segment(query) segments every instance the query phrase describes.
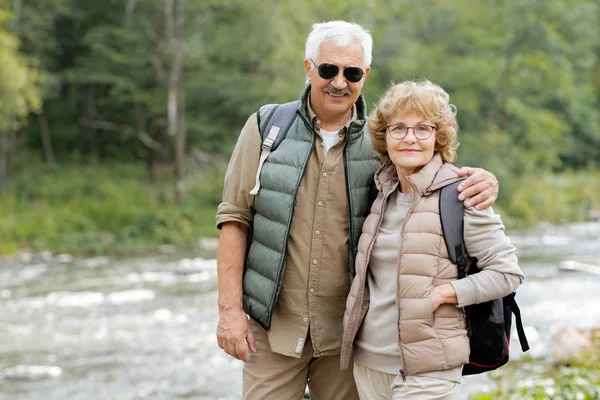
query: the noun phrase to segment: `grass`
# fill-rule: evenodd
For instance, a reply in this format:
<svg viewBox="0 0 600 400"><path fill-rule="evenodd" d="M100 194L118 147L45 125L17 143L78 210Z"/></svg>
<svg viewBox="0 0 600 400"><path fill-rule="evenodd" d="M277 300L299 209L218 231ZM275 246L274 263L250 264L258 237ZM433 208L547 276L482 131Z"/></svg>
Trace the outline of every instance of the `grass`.
<svg viewBox="0 0 600 400"><path fill-rule="evenodd" d="M34 251L48 250L80 255L91 254L146 252L162 244L190 247L195 246L199 238L218 234L214 224L214 215L219 202L222 183L222 172L212 171L189 178L186 183L186 196L182 204L175 201L174 185L168 183L169 179L166 170L153 191L146 182L143 166L124 164L108 166L67 166L53 173L37 170L28 170L16 176L8 187L0 195L0 208L3 212L0 228L0 254L11 254L22 248L28 248Z"/></svg>

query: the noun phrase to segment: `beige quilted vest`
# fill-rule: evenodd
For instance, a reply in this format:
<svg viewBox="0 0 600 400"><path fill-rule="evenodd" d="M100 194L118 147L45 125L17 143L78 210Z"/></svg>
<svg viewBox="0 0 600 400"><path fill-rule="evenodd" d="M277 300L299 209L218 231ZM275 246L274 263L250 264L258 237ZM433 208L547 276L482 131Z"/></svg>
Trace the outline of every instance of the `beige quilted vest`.
<svg viewBox="0 0 600 400"><path fill-rule="evenodd" d="M408 178L415 190L415 200L407 215L401 231L401 244L397 269L397 304L399 309L398 330L398 343L403 362L403 369L407 376L425 372L449 370L469 362L469 341L467 335L463 310L451 304L443 304L433 313L432 308L431 294L434 287L457 278L457 267L449 259L443 236L439 215L439 189L459 179L454 166L443 162L438 154L422 170ZM354 339L369 307L369 296L366 276L369 259L385 210L388 198L398 186L395 167L391 165L378 170L375 178L379 193L363 226L356 262L356 273L346 305L341 355L341 367L346 369L352 356Z"/></svg>

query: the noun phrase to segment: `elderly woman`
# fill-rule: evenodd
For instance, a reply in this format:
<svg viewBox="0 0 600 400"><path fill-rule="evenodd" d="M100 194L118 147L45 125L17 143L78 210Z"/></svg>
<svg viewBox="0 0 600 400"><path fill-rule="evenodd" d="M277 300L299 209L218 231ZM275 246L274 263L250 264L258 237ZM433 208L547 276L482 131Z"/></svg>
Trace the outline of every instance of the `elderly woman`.
<svg viewBox="0 0 600 400"><path fill-rule="evenodd" d="M473 208L464 208L464 237L467 253L478 260L479 273L458 280L457 266L450 261L442 232L439 214L439 196L441 188L459 179L453 166L457 145L456 107L449 103L449 95L440 87L428 81L409 81L390 87L369 119L369 133L383 164L374 177L379 193L364 224L356 264L356 273L346 305L341 358L342 368L347 368L354 357L354 375L361 399L458 399L463 365L469 362L469 344L463 307L503 297L516 290L524 278L518 265L515 250L505 235L501 219L490 208L478 211Z"/></svg>

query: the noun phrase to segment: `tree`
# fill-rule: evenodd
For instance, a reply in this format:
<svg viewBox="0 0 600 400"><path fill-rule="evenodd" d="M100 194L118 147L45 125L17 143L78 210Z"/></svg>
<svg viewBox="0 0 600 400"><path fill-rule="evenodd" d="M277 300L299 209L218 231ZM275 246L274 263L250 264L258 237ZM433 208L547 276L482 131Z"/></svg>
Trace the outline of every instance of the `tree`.
<svg viewBox="0 0 600 400"><path fill-rule="evenodd" d="M6 180L10 174L11 157L15 152L15 134L24 124L29 113L37 111L41 104L38 87L36 86L37 72L29 63L27 59L18 51L18 41L15 35L7 29L11 16L3 6L0 10L0 57L1 61L0 66L0 181Z"/></svg>

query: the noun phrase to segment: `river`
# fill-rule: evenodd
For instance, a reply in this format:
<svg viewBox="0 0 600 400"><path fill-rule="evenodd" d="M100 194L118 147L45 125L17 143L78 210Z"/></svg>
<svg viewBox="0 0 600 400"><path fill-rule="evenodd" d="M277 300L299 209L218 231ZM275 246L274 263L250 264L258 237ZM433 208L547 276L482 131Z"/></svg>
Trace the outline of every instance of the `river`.
<svg viewBox="0 0 600 400"><path fill-rule="evenodd" d="M21 400L45 400L240 399L242 363L223 354L216 344L217 300L214 252L200 252L195 254L165 255L123 260L104 257L76 260L66 256L36 255L30 259L0 261L0 399ZM515 244L526 279L517 296L529 338L532 356L551 357L550 340L553 330L561 326L600 327L600 276L586 271L600 265L600 223L580 223L557 227L552 226L527 232L511 232L511 240ZM489 378L484 375L464 378L462 397L494 384ZM521 352L514 338L510 355L517 359Z"/></svg>

